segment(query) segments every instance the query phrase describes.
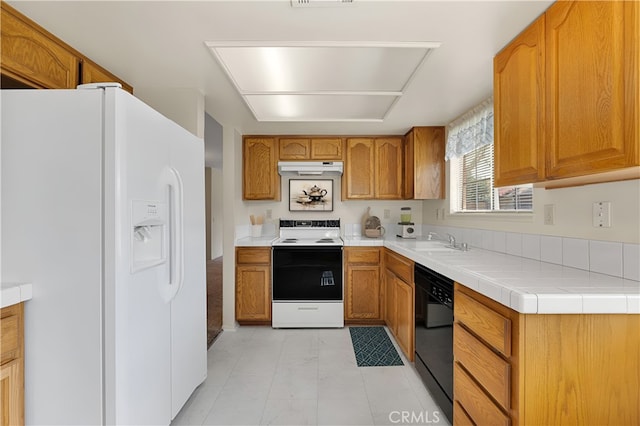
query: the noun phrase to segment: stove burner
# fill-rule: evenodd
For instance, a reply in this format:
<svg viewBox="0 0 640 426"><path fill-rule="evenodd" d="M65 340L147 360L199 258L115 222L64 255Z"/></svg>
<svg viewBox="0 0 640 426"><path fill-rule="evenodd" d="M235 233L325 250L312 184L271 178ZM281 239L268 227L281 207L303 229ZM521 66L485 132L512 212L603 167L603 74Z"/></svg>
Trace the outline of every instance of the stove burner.
<svg viewBox="0 0 640 426"><path fill-rule="evenodd" d="M287 238L283 240L282 239L282 243L295 243L299 240L296 238Z"/></svg>
<svg viewBox="0 0 640 426"><path fill-rule="evenodd" d="M334 242L334 239L332 238L322 238L318 240L317 239L316 243L321 243Z"/></svg>

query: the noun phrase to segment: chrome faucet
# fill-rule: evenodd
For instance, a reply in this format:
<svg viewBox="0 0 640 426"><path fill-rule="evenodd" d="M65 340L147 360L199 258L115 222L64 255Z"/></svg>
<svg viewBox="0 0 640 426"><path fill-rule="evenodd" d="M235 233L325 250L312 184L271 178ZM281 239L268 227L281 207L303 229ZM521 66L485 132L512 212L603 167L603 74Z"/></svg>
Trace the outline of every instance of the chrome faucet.
<svg viewBox="0 0 640 426"><path fill-rule="evenodd" d="M452 234L448 233L447 234L449 241L450 245L452 248L456 248L456 242L455 238Z"/></svg>

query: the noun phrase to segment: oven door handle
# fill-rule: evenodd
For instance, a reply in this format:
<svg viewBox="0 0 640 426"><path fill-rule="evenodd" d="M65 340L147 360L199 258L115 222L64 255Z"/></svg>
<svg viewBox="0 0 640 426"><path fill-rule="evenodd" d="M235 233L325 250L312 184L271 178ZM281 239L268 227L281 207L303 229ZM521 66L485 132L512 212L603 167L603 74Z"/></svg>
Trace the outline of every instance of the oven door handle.
<svg viewBox="0 0 640 426"><path fill-rule="evenodd" d="M315 310L319 310L319 307L315 306L317 307L304 307L300 306L299 308L298 306L298 310L309 310L307 311Z"/></svg>

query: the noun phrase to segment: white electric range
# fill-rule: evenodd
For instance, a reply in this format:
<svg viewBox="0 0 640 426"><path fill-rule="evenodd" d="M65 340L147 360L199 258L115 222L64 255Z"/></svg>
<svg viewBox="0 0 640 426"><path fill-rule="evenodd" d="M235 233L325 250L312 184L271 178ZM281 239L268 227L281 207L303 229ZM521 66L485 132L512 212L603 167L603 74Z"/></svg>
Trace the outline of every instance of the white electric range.
<svg viewBox="0 0 640 426"><path fill-rule="evenodd" d="M340 236L340 219L328 220L280 220L280 238L273 242L272 279L272 327L277 328L324 328L344 326L343 281L343 242Z"/></svg>

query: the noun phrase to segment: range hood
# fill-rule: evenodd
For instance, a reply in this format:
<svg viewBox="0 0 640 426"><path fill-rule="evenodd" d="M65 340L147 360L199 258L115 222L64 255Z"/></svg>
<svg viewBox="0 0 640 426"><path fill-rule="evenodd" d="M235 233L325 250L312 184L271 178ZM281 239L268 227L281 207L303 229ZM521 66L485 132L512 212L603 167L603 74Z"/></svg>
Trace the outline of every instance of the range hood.
<svg viewBox="0 0 640 426"><path fill-rule="evenodd" d="M326 162L314 161L280 161L278 164L278 171L280 175L290 175L294 174L301 175L314 175L316 176L321 175L338 176L343 174L343 162L339 161L330 161Z"/></svg>

